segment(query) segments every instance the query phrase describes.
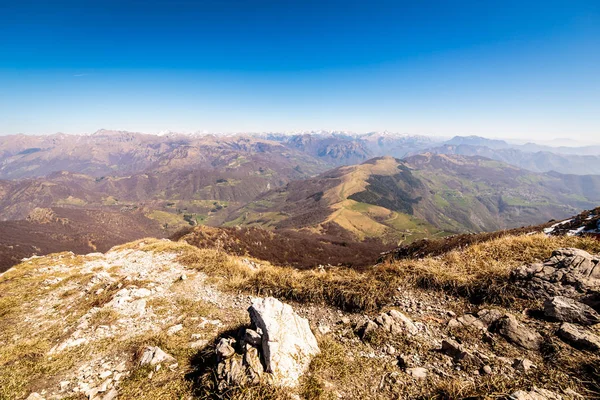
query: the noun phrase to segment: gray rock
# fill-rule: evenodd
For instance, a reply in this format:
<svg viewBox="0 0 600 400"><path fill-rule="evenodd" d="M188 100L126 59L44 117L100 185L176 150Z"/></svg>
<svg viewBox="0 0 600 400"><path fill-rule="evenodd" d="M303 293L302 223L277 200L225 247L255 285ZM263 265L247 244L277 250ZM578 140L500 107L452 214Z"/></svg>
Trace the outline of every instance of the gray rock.
<svg viewBox="0 0 600 400"><path fill-rule="evenodd" d="M413 368L407 368L405 372L409 375L418 380L422 380L427 378L428 372L429 371L425 368L420 367L417 367Z"/></svg>
<svg viewBox="0 0 600 400"><path fill-rule="evenodd" d="M113 387L102 397L102 400L114 400L118 397L118 393L117 389Z"/></svg>
<svg viewBox="0 0 600 400"><path fill-rule="evenodd" d="M235 350L232 345L235 343L235 340L230 338L221 338L216 346L215 351L219 359L219 360L223 360L227 359L231 357L235 354Z"/></svg>
<svg viewBox="0 0 600 400"><path fill-rule="evenodd" d="M254 330L250 329L246 329L244 335L244 342L253 346L260 346L262 343L262 339L261 335Z"/></svg>
<svg viewBox="0 0 600 400"><path fill-rule="evenodd" d="M593 309L587 305L566 297L560 296L555 296L554 298L548 299L544 302L544 314L548 317L555 319L562 322L566 322L575 323L583 325L593 325L600 322L600 315Z"/></svg>
<svg viewBox="0 0 600 400"><path fill-rule="evenodd" d="M388 315L398 324L402 325L402 327L412 335L418 333L418 329L411 319L406 316L402 313L396 310L389 310Z"/></svg>
<svg viewBox="0 0 600 400"><path fill-rule="evenodd" d="M531 391L527 392L522 390L517 391L511 394L508 398L510 400L562 400L563 398L558 394L545 389L537 388L534 387Z"/></svg>
<svg viewBox="0 0 600 400"><path fill-rule="evenodd" d="M520 370L526 372L527 372L532 368L537 368L537 366L527 358L523 358L519 359L515 359L513 365L512 365L516 370Z"/></svg>
<svg viewBox="0 0 600 400"><path fill-rule="evenodd" d="M148 365L154 366L163 363L172 362L176 362L175 358L166 353L158 347L147 346L144 349L140 358L139 362L139 366Z"/></svg>
<svg viewBox="0 0 600 400"><path fill-rule="evenodd" d="M378 325L374 322L370 320L367 320L357 325L355 330L358 336L362 339L363 339L369 334L373 332L378 329Z"/></svg>
<svg viewBox="0 0 600 400"><path fill-rule="evenodd" d="M247 374L250 382L255 384L259 383L262 376L264 372L264 368L260 360L260 356L257 347L247 346L243 361L246 368Z"/></svg>
<svg viewBox="0 0 600 400"><path fill-rule="evenodd" d="M285 304L274 298L255 299L248 311L253 325L262 331L262 353L265 364L266 371L272 373L273 383L278 386L294 387L298 385L300 376L307 370L313 357L320 353L317 341L309 326L308 320L299 316L289 305Z"/></svg>
<svg viewBox="0 0 600 400"><path fill-rule="evenodd" d="M469 352L461 345L457 342L451 339L447 339L442 341L442 346L441 351L446 354L453 358L457 362L465 362L473 364L477 366L482 366L483 364L482 360L477 357Z"/></svg>
<svg viewBox="0 0 600 400"><path fill-rule="evenodd" d="M567 248L555 250L550 258L542 264L533 264L521 266L513 271L511 277L522 289L525 296L533 298L546 298L559 295L574 298L579 298L592 292L600 291L600 257L591 255L583 250Z"/></svg>
<svg viewBox="0 0 600 400"><path fill-rule="evenodd" d="M237 354L233 354L226 359L222 359L217 366L217 378L219 382L218 387L221 393L231 387L240 387L245 385L248 380L248 376L244 367L242 355Z"/></svg>
<svg viewBox="0 0 600 400"><path fill-rule="evenodd" d="M519 323L513 315L507 314L496 321L494 325L493 330L502 336L508 341L526 349L535 350L539 350L543 339L539 333L534 330L530 329Z"/></svg>
<svg viewBox="0 0 600 400"><path fill-rule="evenodd" d="M479 320L480 321L487 327L488 327L494 323L503 316L502 312L498 310L494 309L482 309L477 312L477 316Z"/></svg>
<svg viewBox="0 0 600 400"><path fill-rule="evenodd" d="M600 337L594 334L585 331L569 323L563 323L557 332L557 335L566 342L576 348L585 350L596 351L600 350Z"/></svg>

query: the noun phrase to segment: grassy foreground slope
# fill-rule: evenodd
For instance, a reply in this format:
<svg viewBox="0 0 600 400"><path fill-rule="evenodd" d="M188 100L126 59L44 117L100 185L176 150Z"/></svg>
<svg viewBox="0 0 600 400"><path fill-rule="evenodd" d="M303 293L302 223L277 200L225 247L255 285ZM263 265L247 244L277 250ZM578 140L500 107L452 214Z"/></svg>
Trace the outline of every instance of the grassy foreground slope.
<svg viewBox="0 0 600 400"><path fill-rule="evenodd" d="M534 301L519 299L508 281L510 271L523 264L547 258L558 247L576 247L598 254L600 242L588 238L572 237L550 237L540 235L506 236L434 257L384 263L362 272L341 268L299 270L209 249L200 249L183 242L147 239L120 246L103 255L76 256L67 252L29 260L0 275L0 399L23 399L35 391L72 399L85 398L83 393L69 391L81 381L94 385L105 365L119 367L118 391L120 399L167 399L190 398L275 399L291 398L292 393L262 385L220 393L214 388L212 356L216 339L246 324L247 295L272 295L286 301L309 320L313 331L317 334L322 353L314 359L296 394L305 399L355 398L359 399L418 398L422 399L499 398L517 389L529 389L534 385L559 392L570 388L589 397L599 393L598 355L575 350L559 342L550 354L519 350L500 339L485 343L476 331L448 328L449 314L459 315L479 307L493 308L519 315L526 309L540 306ZM504 357L524 357L531 359L538 367L527 374L504 368L501 361L489 360L495 372L490 375L477 375L470 369L453 368L448 357L438 352L438 337L454 337L466 345ZM394 307L426 327L426 334L415 336L377 334L361 341L343 319L357 320ZM175 357L179 366L154 371L136 365L136 353L146 345L157 345ZM418 381L397 367L397 353L433 365L441 371ZM123 288L131 293L146 289L142 314L114 306ZM182 329L173 335L166 332L179 323ZM190 344L191 340L205 341L197 347ZM60 393L61 381L68 389ZM85 339L75 345L75 338Z"/></svg>

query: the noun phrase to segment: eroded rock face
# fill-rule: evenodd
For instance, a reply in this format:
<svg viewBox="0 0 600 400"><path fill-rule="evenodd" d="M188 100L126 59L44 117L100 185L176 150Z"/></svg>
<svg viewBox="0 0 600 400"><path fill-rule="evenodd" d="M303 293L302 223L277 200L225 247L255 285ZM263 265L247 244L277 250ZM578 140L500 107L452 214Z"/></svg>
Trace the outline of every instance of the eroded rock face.
<svg viewBox="0 0 600 400"><path fill-rule="evenodd" d="M513 280L523 288L523 294L529 297L546 298L554 296L563 296L577 298L600 290L600 257L592 255L582 250L570 248L563 248L554 251L551 258L542 263L531 264L517 268L512 274Z"/></svg>
<svg viewBox="0 0 600 400"><path fill-rule="evenodd" d="M272 374L274 385L292 387L297 386L299 377L307 370L312 358L320 352L316 339L310 328L308 321L294 312L291 306L285 304L274 298L270 297L255 300L250 308L248 309L252 323L258 333L262 335L261 348L267 372Z"/></svg>
<svg viewBox="0 0 600 400"><path fill-rule="evenodd" d="M506 314L495 322L494 326L492 327L494 331L501 335L510 342L530 350L538 350L540 347L543 340L541 335L537 332L523 325L512 315Z"/></svg>
<svg viewBox="0 0 600 400"><path fill-rule="evenodd" d="M566 297L560 296L556 296L546 300L544 304L544 312L546 316L557 320L563 322L577 323L583 325L593 325L600 322L600 315L594 309L587 305Z"/></svg>

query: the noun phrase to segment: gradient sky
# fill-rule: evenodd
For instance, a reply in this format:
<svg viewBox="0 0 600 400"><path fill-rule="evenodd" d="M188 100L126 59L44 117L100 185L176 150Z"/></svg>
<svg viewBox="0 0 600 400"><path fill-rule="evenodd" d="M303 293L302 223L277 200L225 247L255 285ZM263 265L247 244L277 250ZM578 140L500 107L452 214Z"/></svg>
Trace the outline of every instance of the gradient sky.
<svg viewBox="0 0 600 400"><path fill-rule="evenodd" d="M104 128L150 132L207 130L214 132L331 129L358 131L386 130L416 134L457 135L473 134L491 137L546 139L565 138L600 142L600 1L511 1L350 1L228 1L130 1L0 0L0 134L82 133Z"/></svg>

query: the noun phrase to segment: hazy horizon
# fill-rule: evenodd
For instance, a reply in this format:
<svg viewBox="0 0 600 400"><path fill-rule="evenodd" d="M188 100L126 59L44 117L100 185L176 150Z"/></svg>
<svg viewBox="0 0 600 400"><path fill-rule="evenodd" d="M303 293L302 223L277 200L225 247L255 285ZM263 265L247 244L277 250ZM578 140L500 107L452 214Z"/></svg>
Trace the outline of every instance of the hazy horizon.
<svg viewBox="0 0 600 400"><path fill-rule="evenodd" d="M163 131L258 132L337 130L358 132L387 131L442 137L477 135L482 137L539 142L566 138L585 143L597 142L600 132L600 4L593 1L548 1L484 3L471 1L456 6L443 2L415 3L390 1L361 2L333 1L273 2L107 1L97 5L65 0L51 3L37 0L2 5L0 33L5 39L0 46L0 135L14 134L91 133L100 127L150 133Z"/></svg>

